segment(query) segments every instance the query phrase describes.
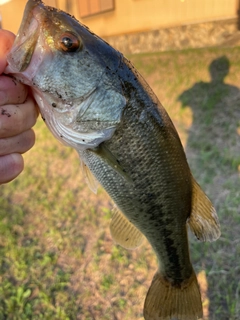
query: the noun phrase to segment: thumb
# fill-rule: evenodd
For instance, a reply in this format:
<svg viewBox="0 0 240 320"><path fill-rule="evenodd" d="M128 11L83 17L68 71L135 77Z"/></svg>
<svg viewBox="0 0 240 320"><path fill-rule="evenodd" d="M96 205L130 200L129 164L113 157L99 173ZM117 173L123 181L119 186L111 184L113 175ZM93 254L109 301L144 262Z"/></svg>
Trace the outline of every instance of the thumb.
<svg viewBox="0 0 240 320"><path fill-rule="evenodd" d="M7 64L6 57L7 59L7 54L10 50L14 41L15 37L15 36L12 32L5 30L0 29L0 74L2 74Z"/></svg>

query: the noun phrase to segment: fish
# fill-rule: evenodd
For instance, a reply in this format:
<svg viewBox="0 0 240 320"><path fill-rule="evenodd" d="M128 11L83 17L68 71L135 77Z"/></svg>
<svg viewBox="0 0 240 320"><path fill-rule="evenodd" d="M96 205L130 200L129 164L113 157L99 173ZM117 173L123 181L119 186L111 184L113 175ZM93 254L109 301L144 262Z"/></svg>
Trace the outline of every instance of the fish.
<svg viewBox="0 0 240 320"><path fill-rule="evenodd" d="M66 12L47 6L40 0L28 0L21 25L12 48L8 56L8 64L6 72L19 81L29 86L39 107L43 119L54 136L64 144L77 150L85 178L92 190L96 192L99 184L104 188L115 203L115 208L110 225L111 234L116 243L128 249L134 249L141 245L145 238L149 242L157 258L158 266L144 302L143 313L145 320L193 320L203 317L200 289L190 258L188 239L188 225L199 241L214 241L220 237L220 225L214 206L194 178L189 167L182 143L172 121L157 97L144 79L127 58Z"/></svg>

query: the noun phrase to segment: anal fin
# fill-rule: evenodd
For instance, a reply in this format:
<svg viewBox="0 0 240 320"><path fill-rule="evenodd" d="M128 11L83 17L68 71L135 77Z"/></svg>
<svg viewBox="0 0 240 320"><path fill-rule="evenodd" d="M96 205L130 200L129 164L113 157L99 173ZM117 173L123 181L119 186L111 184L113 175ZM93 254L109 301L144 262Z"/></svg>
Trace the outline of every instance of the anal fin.
<svg viewBox="0 0 240 320"><path fill-rule="evenodd" d="M219 238L221 233L220 230L220 225L216 211L212 204L210 200L206 195L201 188L192 176L192 209L191 214L188 221L189 226L192 231L200 241L214 241Z"/></svg>
<svg viewBox="0 0 240 320"><path fill-rule="evenodd" d="M143 241L144 237L142 233L117 209L115 207L110 227L111 234L115 242L127 249L134 249L141 245Z"/></svg>

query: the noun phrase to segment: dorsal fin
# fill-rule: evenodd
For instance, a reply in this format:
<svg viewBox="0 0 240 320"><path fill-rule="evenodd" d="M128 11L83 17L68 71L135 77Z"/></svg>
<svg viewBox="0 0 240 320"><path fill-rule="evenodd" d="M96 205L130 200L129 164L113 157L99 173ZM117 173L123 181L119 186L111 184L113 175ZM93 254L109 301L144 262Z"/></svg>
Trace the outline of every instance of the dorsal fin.
<svg viewBox="0 0 240 320"><path fill-rule="evenodd" d="M144 237L142 233L117 209L119 208L115 208L110 226L110 228L111 234L115 242L127 249L134 249L141 245L143 241Z"/></svg>
<svg viewBox="0 0 240 320"><path fill-rule="evenodd" d="M198 184L192 176L192 211L188 223L192 231L200 241L213 241L219 238L221 233L220 230L220 226L217 214L215 209L212 204L210 200L206 195Z"/></svg>

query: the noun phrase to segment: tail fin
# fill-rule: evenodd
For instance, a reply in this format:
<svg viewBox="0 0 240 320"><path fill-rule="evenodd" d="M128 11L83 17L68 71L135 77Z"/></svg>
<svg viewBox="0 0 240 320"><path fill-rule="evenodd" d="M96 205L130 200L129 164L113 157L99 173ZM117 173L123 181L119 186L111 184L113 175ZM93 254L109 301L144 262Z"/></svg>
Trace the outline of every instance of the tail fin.
<svg viewBox="0 0 240 320"><path fill-rule="evenodd" d="M197 280L195 273L193 272L191 277L183 282L177 286L173 285L162 277L160 273L156 273L154 277L151 285L147 294L144 306L144 316L145 320L170 320L174 319L181 320L194 320L198 319L203 318L201 297Z"/></svg>

